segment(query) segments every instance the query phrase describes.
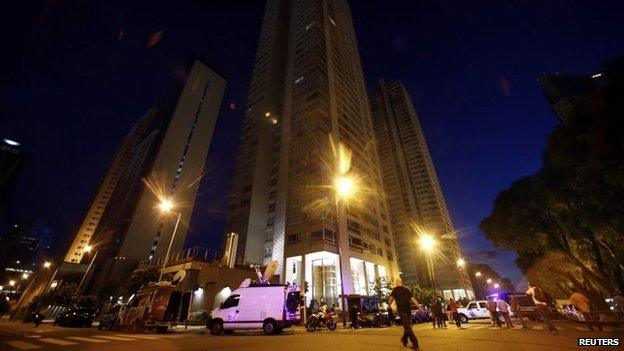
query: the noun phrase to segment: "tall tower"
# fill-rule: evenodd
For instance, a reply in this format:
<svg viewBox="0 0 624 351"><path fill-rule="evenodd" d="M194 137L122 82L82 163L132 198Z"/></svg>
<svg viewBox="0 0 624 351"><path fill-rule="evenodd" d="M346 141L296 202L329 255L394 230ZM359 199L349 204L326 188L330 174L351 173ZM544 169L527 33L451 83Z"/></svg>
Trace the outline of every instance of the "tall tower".
<svg viewBox="0 0 624 351"><path fill-rule="evenodd" d="M473 297L473 291L464 267L457 264L462 256L455 232L426 142L415 110L409 94L401 82L386 83L381 79L379 92L371 95L370 100L372 118L380 157L384 183L399 262L403 278L407 283L436 288L444 292L445 297ZM430 235L436 243L435 249L428 252L420 248L419 235ZM433 268L431 275L428 268Z"/></svg>
<svg viewBox="0 0 624 351"><path fill-rule="evenodd" d="M132 151L137 145L143 136L147 127L150 125L152 114L145 114L133 127L126 136L119 146L88 208L81 224L64 258L64 262L75 263L81 263L83 256L85 247L93 243L91 239L95 232L109 203L114 190L128 162L131 157Z"/></svg>
<svg viewBox="0 0 624 351"><path fill-rule="evenodd" d="M125 171L125 178L115 191L117 206L107 213L107 221L98 231L98 241L107 249L99 268L99 281L117 279L129 276L141 260L164 259L170 244L172 253L181 250L184 245L197 193L204 169L226 82L223 78L201 62L195 60L184 83L178 87L172 99L148 112L154 114L154 122L134 151L134 162L129 163ZM159 204L165 198L173 203L173 209L169 214L158 211ZM173 233L179 214L180 222L174 237Z"/></svg>
<svg viewBox="0 0 624 351"><path fill-rule="evenodd" d="M227 231L240 234L237 261L264 265L273 260L279 261L279 271L284 281L300 283L307 281L312 289L306 298L323 299L329 304L337 303L340 293L371 294L376 281L396 276L398 272L386 206L382 195L378 156L373 144L373 134L364 80L349 6L346 0L268 0L266 7L237 158L236 174L229 206ZM350 172L356 177L362 189L349 204L338 201L334 185L336 175L337 151L341 146L351 152Z"/></svg>

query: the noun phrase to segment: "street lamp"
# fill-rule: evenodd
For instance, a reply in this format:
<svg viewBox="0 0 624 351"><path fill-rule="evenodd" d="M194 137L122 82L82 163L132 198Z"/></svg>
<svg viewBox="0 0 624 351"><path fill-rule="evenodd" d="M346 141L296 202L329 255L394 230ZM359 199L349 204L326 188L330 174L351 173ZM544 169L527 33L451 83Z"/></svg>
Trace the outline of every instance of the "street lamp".
<svg viewBox="0 0 624 351"><path fill-rule="evenodd" d="M53 264L49 261L45 261L43 265L43 267L47 269L51 267L52 265Z"/></svg>
<svg viewBox="0 0 624 351"><path fill-rule="evenodd" d="M27 273L23 273L22 278L24 279L28 279L29 278L29 274Z"/></svg>
<svg viewBox="0 0 624 351"><path fill-rule="evenodd" d="M82 286L89 273L96 258L99 252L99 250L97 250L91 259L89 264L77 288L78 292L81 292ZM93 246L91 245L86 245L83 249L83 254L88 253L89 253L93 250Z"/></svg>
<svg viewBox="0 0 624 351"><path fill-rule="evenodd" d="M464 267L466 262L465 263L465 259L461 258L460 257L457 261L458 268L459 267Z"/></svg>
<svg viewBox="0 0 624 351"><path fill-rule="evenodd" d="M16 281L14 280L10 280L9 282L9 286L14 287L16 285Z"/></svg>
<svg viewBox="0 0 624 351"><path fill-rule="evenodd" d="M481 277L482 273L478 271L476 272L475 273L476 278L477 277Z"/></svg>
<svg viewBox="0 0 624 351"><path fill-rule="evenodd" d="M486 281L486 283L491 284L492 283L492 279L490 278L489 277Z"/></svg>
<svg viewBox="0 0 624 351"><path fill-rule="evenodd" d="M432 250L433 250L436 245L436 243L435 239L431 236L427 234L425 234L420 237L420 243L422 248L428 253Z"/></svg>
<svg viewBox="0 0 624 351"><path fill-rule="evenodd" d="M498 283L495 283L494 286L494 288L498 289L500 286Z"/></svg>
<svg viewBox="0 0 624 351"><path fill-rule="evenodd" d="M181 212L177 212L177 218L171 238L161 270L160 271L158 282L162 281L163 272L166 266L167 262L169 258L171 248L180 222L181 216ZM165 198L166 199L162 199L159 205L161 212L166 214L171 213L174 207L174 203L170 200Z"/></svg>

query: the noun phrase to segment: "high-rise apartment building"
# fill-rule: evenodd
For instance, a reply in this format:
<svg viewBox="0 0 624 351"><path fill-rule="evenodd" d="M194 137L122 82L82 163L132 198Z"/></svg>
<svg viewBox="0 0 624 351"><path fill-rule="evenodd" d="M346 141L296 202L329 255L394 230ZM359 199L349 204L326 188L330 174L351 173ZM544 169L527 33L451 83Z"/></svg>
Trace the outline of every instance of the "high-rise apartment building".
<svg viewBox="0 0 624 351"><path fill-rule="evenodd" d="M145 132L151 121L150 114L139 120L128 133L118 148L113 159L96 192L68 251L65 256L64 261L71 263L81 263L84 252L84 248L88 245L92 244L92 237L99 225L103 215L111 199L114 190L131 156L134 149L143 137Z"/></svg>
<svg viewBox="0 0 624 351"><path fill-rule="evenodd" d="M195 61L185 81L177 85L169 99L149 110L132 129L120 147L88 211L85 219L66 257L66 262L80 262L87 244L93 246L92 251L82 260L85 264L97 253L89 290L96 291L105 282L122 280L128 277L142 260L163 259L170 243L172 253L181 250L184 245L200 181L204 173L204 169L226 81L200 61ZM159 205L164 198L174 203L171 213L161 213ZM180 215L180 225L174 238L172 236L178 215Z"/></svg>
<svg viewBox="0 0 624 351"><path fill-rule="evenodd" d="M370 96L371 113L381 165L385 190L398 257L403 279L408 283L435 288L442 291L447 298L452 296L456 298L466 296L472 297L473 292L464 267L458 266L457 262L462 256L455 232L426 142L415 110L409 94L401 82L384 83L383 79L380 83L380 91ZM422 235L431 237L436 247L432 250L424 250L419 241ZM429 268L434 268L430 275Z"/></svg>
<svg viewBox="0 0 624 351"><path fill-rule="evenodd" d="M237 158L236 174L228 207L227 232L239 233L237 261L264 265L273 260L280 262L278 272L284 281L300 283L307 281L311 290L306 297L336 304L341 293L371 294L376 281L398 276L395 250L386 205L383 196L377 152L373 145L373 134L364 80L349 6L346 0L268 0L266 7ZM342 147L351 153L349 173L358 180L360 191L348 202L337 200L335 185L338 151Z"/></svg>
<svg viewBox="0 0 624 351"><path fill-rule="evenodd" d="M577 76L555 73L544 73L538 80L540 86L545 96L552 105L553 111L563 124L569 123L585 115L595 113L599 108L599 98L600 94L597 94L601 81L602 74L597 74L590 76Z"/></svg>

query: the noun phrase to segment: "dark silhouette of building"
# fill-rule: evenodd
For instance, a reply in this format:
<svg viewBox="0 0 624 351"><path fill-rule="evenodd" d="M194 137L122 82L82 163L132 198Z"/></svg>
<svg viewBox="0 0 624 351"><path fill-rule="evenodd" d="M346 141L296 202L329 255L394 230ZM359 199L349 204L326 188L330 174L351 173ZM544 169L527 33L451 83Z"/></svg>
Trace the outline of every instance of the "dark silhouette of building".
<svg viewBox="0 0 624 351"><path fill-rule="evenodd" d="M553 111L563 124L567 124L584 116L594 114L599 107L600 98L599 87L602 82L602 74L598 73L591 76L578 76L555 73L544 73L538 80L540 86L548 101L551 103Z"/></svg>
<svg viewBox="0 0 624 351"><path fill-rule="evenodd" d="M14 187L20 172L23 168L27 158L22 149L20 143L11 139L5 138L0 141L0 211L2 210L5 200Z"/></svg>

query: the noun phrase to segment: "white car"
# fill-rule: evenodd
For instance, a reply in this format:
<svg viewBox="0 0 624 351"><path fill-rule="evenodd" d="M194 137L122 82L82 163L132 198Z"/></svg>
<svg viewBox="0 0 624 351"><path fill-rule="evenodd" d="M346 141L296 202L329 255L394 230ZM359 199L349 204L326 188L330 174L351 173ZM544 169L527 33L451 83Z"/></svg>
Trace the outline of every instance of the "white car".
<svg viewBox="0 0 624 351"><path fill-rule="evenodd" d="M229 333L238 329L262 329L266 335L279 333L284 329L300 322L299 308L300 304L300 290L298 286L293 286L262 284L251 284L246 280L217 308L212 311L207 325L212 335L220 335L224 332Z"/></svg>
<svg viewBox="0 0 624 351"><path fill-rule="evenodd" d="M468 303L467 307L458 308L458 312L460 319L461 323L467 323L471 319L487 319L491 317L487 308L487 300L481 300L479 301L473 301ZM513 316L513 312L510 308L510 315ZM501 317L499 314L499 320Z"/></svg>

